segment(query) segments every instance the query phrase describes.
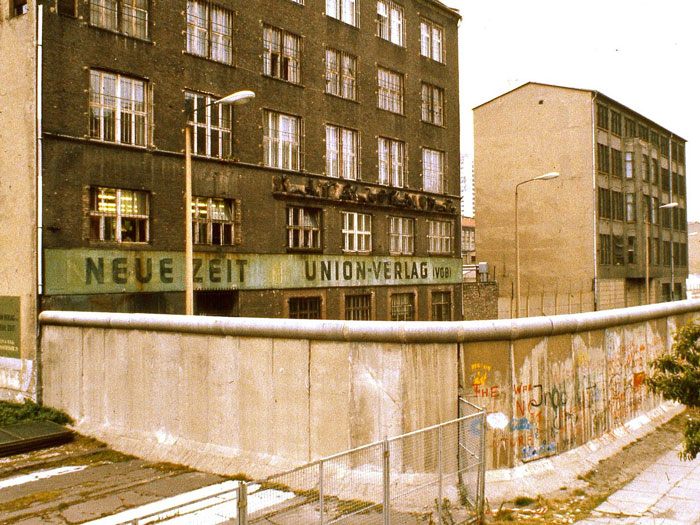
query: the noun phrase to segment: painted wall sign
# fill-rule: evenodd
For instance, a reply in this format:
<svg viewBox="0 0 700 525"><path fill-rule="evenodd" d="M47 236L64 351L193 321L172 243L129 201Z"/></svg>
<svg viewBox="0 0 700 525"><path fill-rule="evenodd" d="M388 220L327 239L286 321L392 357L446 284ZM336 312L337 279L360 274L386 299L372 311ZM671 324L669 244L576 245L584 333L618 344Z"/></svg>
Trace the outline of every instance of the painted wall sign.
<svg viewBox="0 0 700 525"><path fill-rule="evenodd" d="M461 258L444 257L335 256L296 254L242 254L196 253L193 260L194 288L204 290L241 289L241 290L390 285L456 284L461 282ZM46 293L51 295L135 292L184 291L184 257L182 252L131 251L120 250L48 249L46 253Z"/></svg>
<svg viewBox="0 0 700 525"><path fill-rule="evenodd" d="M10 296L0 296L0 356L9 357L20 357L20 297Z"/></svg>

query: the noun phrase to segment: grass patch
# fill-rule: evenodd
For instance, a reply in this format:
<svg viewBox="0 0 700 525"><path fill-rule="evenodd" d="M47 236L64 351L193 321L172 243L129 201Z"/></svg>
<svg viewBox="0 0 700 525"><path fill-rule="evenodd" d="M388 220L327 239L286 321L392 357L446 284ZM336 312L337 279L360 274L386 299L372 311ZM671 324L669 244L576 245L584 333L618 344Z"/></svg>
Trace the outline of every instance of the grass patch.
<svg viewBox="0 0 700 525"><path fill-rule="evenodd" d="M525 507L533 504L536 500L532 498L524 496L519 496L521 497L517 497L514 501L514 504L519 507Z"/></svg>
<svg viewBox="0 0 700 525"><path fill-rule="evenodd" d="M60 424L68 424L72 423L72 419L65 413L48 407L43 407L27 399L24 403L17 403L4 401L0 401L0 426L4 426L33 421L51 421Z"/></svg>
<svg viewBox="0 0 700 525"><path fill-rule="evenodd" d="M4 513L8 513L26 509L28 507L34 504L48 503L49 502L54 501L63 493L60 491L53 490L55 491L44 491L38 492L9 501L0 505L0 512Z"/></svg>

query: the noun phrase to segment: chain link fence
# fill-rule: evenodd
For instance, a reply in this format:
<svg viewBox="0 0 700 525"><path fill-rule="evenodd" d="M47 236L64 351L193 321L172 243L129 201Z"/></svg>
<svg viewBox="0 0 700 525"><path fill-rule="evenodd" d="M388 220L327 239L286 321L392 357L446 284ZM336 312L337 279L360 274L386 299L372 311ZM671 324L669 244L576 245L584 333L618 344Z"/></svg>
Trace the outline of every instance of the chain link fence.
<svg viewBox="0 0 700 525"><path fill-rule="evenodd" d="M460 400L460 417L452 421L361 447L316 461L292 470L271 476L263 480L240 485L238 524L350 524L354 525L373 524L393 525L400 524L428 524L441 525L479 522L483 516L484 492L485 411L464 400Z"/></svg>

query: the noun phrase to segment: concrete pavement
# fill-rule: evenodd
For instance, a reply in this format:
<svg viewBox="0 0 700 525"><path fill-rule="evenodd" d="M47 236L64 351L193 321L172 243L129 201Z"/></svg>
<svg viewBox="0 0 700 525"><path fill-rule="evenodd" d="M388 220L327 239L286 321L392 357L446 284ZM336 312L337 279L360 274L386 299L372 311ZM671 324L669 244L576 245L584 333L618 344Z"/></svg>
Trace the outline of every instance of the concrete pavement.
<svg viewBox="0 0 700 525"><path fill-rule="evenodd" d="M621 489L614 493L603 503L595 509L589 518L576 523L588 525L612 523L617 524L683 525L700 523L700 457L691 462L681 461L678 456L681 445L665 454Z"/></svg>

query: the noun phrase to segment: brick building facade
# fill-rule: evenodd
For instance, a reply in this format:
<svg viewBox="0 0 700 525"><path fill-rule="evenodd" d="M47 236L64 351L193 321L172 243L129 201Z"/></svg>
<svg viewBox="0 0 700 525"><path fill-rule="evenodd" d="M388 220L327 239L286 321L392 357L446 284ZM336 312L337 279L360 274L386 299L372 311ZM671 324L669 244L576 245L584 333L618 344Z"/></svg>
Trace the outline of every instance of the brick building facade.
<svg viewBox="0 0 700 525"><path fill-rule="evenodd" d="M459 180L459 116L456 12L435 0L328 0L324 3L299 0L241 0L156 2L147 0L52 0L41 3L0 0L5 24L25 24L37 31L37 190L23 187L41 207L36 220L38 261L14 261L40 269L36 287L38 309L60 309L179 313L184 312L184 129L189 121L193 131L193 213L195 313L244 316L446 320L461 318ZM212 104L222 96L251 89L256 97L244 106Z"/></svg>

